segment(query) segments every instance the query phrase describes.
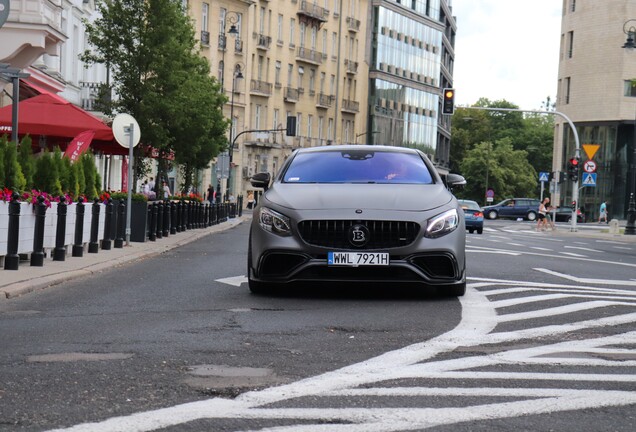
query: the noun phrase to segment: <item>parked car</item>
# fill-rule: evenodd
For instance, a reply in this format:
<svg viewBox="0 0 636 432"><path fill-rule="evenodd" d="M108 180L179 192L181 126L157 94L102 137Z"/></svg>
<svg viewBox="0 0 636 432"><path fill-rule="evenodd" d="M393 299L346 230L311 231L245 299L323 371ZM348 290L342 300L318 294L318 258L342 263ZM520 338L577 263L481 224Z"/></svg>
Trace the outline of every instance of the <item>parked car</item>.
<svg viewBox="0 0 636 432"><path fill-rule="evenodd" d="M463 200L459 199L458 202L460 206L464 211L465 219L465 225L467 230L472 234L476 230L478 234L482 234L483 230L484 219L484 215L481 208L477 202L470 200Z"/></svg>
<svg viewBox="0 0 636 432"><path fill-rule="evenodd" d="M298 149L287 159L272 183L270 173L258 173L251 178L251 186L265 190L256 207L249 235L247 272L249 289L254 293L263 293L277 288L302 286L297 282L379 282L391 286L402 283L424 288L435 286L442 293L459 296L465 293L466 284L465 261L465 228L464 215L449 188L465 184L464 177L449 173L444 182L426 155L418 150L398 147L349 145L345 146L328 146Z"/></svg>
<svg viewBox="0 0 636 432"><path fill-rule="evenodd" d="M570 222L572 217L572 207L556 207L555 220L557 222ZM585 215L581 213L580 207L577 211L577 223L585 223ZM549 212L552 214L552 211Z"/></svg>
<svg viewBox="0 0 636 432"><path fill-rule="evenodd" d="M540 202L538 199L530 198L513 198L504 200L497 204L483 207L484 214L488 219L507 218L523 218L533 222L537 219L538 209Z"/></svg>

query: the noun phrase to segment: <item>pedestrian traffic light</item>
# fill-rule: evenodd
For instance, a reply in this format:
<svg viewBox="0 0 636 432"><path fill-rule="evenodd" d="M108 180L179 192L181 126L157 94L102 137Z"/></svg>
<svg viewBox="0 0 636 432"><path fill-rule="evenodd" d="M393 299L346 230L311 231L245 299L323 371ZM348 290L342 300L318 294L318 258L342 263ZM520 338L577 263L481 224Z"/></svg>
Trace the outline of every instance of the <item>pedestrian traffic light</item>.
<svg viewBox="0 0 636 432"><path fill-rule="evenodd" d="M571 204L572 211L573 210L575 211L577 207L576 205L576 201L572 201Z"/></svg>
<svg viewBox="0 0 636 432"><path fill-rule="evenodd" d="M569 159L568 163L567 168L569 179L573 181L577 181L578 180L579 168L580 159L578 157L574 157Z"/></svg>
<svg viewBox="0 0 636 432"><path fill-rule="evenodd" d="M567 181L567 173L565 172L560 171L559 174L558 183L563 183Z"/></svg>
<svg viewBox="0 0 636 432"><path fill-rule="evenodd" d="M442 114L454 114L454 89L450 88L443 88L443 97Z"/></svg>

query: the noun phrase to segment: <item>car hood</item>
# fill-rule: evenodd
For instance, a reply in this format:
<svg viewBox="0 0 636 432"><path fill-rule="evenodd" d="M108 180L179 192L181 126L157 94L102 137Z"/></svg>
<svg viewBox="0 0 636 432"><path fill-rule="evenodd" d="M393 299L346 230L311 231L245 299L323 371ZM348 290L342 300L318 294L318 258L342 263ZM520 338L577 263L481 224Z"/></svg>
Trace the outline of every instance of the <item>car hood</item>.
<svg viewBox="0 0 636 432"><path fill-rule="evenodd" d="M299 210L368 209L384 210L421 211L434 209L451 202L452 196L442 184L420 185L370 184L295 184L277 183L268 190L265 196L267 200L283 207Z"/></svg>

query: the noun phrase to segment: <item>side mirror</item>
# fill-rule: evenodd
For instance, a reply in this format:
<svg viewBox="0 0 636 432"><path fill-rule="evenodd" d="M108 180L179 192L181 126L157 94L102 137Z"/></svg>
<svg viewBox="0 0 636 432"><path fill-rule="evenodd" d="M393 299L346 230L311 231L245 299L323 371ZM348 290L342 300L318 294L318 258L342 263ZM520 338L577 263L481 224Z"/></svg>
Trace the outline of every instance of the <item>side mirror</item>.
<svg viewBox="0 0 636 432"><path fill-rule="evenodd" d="M251 177L250 181L252 186L256 188L261 188L265 190L266 191L269 187L270 182L271 180L271 176L269 173L265 172L260 172L262 173L258 173Z"/></svg>
<svg viewBox="0 0 636 432"><path fill-rule="evenodd" d="M459 189L463 188L466 184L466 181L464 177L458 174L457 174L450 173L445 176L445 182L447 187L451 189L455 188L459 188Z"/></svg>

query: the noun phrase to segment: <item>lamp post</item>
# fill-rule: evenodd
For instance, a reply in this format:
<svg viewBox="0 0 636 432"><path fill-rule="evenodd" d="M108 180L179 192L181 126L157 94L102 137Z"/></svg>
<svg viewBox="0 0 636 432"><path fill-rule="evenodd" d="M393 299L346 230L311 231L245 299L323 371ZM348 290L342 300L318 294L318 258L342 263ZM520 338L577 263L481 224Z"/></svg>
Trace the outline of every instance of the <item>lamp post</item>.
<svg viewBox="0 0 636 432"><path fill-rule="evenodd" d="M368 134L368 132L362 132L364 133L357 134L355 137L355 143L357 144L359 136L360 137ZM381 132L379 131L371 131L370 133L371 135L378 134Z"/></svg>
<svg viewBox="0 0 636 432"><path fill-rule="evenodd" d="M626 235L636 235L636 205L634 197L636 193L636 116L634 120L633 141L632 145L633 147L631 165L631 190L627 215L627 222L624 233ZM622 47L630 51L636 48L636 20L632 19L625 22L623 26L623 31L627 36L626 42Z"/></svg>
<svg viewBox="0 0 636 432"><path fill-rule="evenodd" d="M239 37L239 31L236 25L239 22L240 16L237 12L227 12L224 20L222 32L223 32L220 36L222 43L223 48L222 55L222 63L221 88L225 91L224 85L225 69L225 53L227 49L227 38L225 30L227 22L231 24L229 29L226 33L235 37Z"/></svg>
<svg viewBox="0 0 636 432"><path fill-rule="evenodd" d="M228 148L229 158L229 165L226 192L226 198L230 199L229 198L231 188L232 168L233 150L234 152L234 119L233 115L234 107L234 100L235 88L236 80L244 78L242 71L241 62L235 64L234 69L232 76L231 100L230 109L230 125L229 144Z"/></svg>
<svg viewBox="0 0 636 432"><path fill-rule="evenodd" d="M7 79L11 79L12 81L13 92L12 97L12 141L18 144L18 117L19 95L19 82L21 78L28 78L30 74L21 72L21 70L17 68L13 68L9 67L9 64L4 63L0 63L0 75Z"/></svg>

